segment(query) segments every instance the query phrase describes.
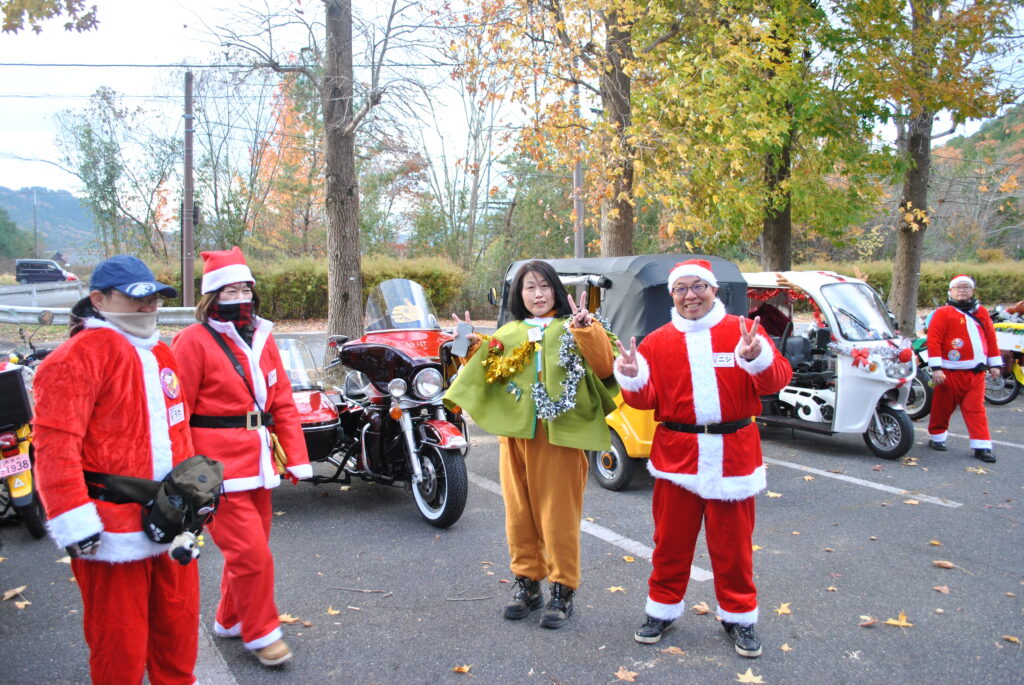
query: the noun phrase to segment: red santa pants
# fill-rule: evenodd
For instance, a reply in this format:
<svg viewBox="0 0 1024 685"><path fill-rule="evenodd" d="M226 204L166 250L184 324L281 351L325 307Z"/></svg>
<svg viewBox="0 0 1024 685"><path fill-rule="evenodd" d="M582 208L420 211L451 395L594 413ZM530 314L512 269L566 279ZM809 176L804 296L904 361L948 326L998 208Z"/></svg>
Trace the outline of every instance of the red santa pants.
<svg viewBox="0 0 1024 685"><path fill-rule="evenodd" d="M968 432L971 449L991 449L992 445L988 428L987 417L984 404L985 373L977 373L967 370L958 370L944 369L945 382L935 386L929 422L928 431L932 440L942 443L946 442L950 416L959 405Z"/></svg>
<svg viewBox="0 0 1024 685"><path fill-rule="evenodd" d="M705 499L665 479L659 478L655 480L652 504L655 525L653 563L653 570L649 580L649 599L662 605L680 605L686 593L697 540L703 520L714 579L714 587L721 618L731 622L749 624L757 621L757 595L753 579L752 538L755 522L755 497L731 501Z"/></svg>
<svg viewBox="0 0 1024 685"><path fill-rule="evenodd" d="M274 565L269 543L272 513L271 490L261 488L253 490L225 493L208 529L224 558L221 586L221 597L216 614L217 632L222 635L240 635L246 647L251 650L260 649L282 638L278 611L274 601Z"/></svg>
<svg viewBox="0 0 1024 685"><path fill-rule="evenodd" d="M195 562L183 567L163 553L157 556L135 561L112 563L71 559L72 569L83 600L83 622L85 639L90 649L90 670L92 682L107 685L127 684L138 685L147 671L152 685L189 685L196 681L193 672L197 657L199 620L198 566Z"/></svg>
<svg viewBox="0 0 1024 685"><path fill-rule="evenodd" d="M500 442L499 472L506 513L506 532L511 559L511 570L515 575L537 580L548 579L576 590L580 581L580 525L588 467L587 459L581 449L551 445L548 441L542 422L538 421L534 438L526 439L501 437Z"/></svg>

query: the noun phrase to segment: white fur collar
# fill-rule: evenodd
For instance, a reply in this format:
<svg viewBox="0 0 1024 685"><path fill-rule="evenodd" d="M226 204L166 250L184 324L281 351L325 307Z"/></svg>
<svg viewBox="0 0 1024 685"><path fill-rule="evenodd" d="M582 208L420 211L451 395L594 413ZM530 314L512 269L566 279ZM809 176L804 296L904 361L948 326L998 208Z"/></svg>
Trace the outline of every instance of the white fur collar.
<svg viewBox="0 0 1024 685"><path fill-rule="evenodd" d="M133 346L148 350L151 350L159 341L159 331L155 331L152 335L146 338L142 338L129 334L110 322L93 317L85 318L84 324L84 328L108 328L115 331L127 339Z"/></svg>
<svg viewBox="0 0 1024 685"><path fill-rule="evenodd" d="M720 300L716 298L710 311L702 318L695 320L688 319L680 315L674 306L671 309L671 319L673 324L676 329L683 333L697 332L709 329L721 322L725 318L726 312L724 306Z"/></svg>
<svg viewBox="0 0 1024 685"><path fill-rule="evenodd" d="M555 317L532 317L530 318L524 319L524 323L534 326L545 327L553 321Z"/></svg>

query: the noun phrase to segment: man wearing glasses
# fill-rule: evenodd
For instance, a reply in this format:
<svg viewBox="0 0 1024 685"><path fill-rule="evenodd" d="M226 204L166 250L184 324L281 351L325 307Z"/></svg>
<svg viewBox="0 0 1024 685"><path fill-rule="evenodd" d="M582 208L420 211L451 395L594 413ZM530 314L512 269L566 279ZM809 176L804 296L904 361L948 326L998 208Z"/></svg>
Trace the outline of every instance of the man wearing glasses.
<svg viewBox="0 0 1024 685"><path fill-rule="evenodd" d="M78 316L70 338L42 362L34 379L36 466L41 497L47 512L51 537L70 555L72 569L83 600L83 630L90 652L90 677L95 683L142 682L147 669L150 683L191 685L198 644L198 564L181 565L167 554L171 545L152 542L143 531L141 504L100 501L86 484L84 471L161 481L173 466L194 454L176 363L167 345L159 340L156 315L163 296L175 297L173 287L157 282L149 268L135 256L119 255L101 262L92 273L89 295L72 310Z"/></svg>
<svg viewBox="0 0 1024 685"><path fill-rule="evenodd" d="M1001 378L1003 363L996 339L994 327L986 309L980 305L974 295L975 283L968 275L957 275L950 282L947 303L932 315L927 334L928 363L931 368L935 389L928 427L930 449L946 452L949 421L954 409L959 405L967 429L974 457L986 463L995 463L984 404L985 378L986 369L995 378Z"/></svg>
<svg viewBox="0 0 1024 685"><path fill-rule="evenodd" d="M758 333L759 317L752 321L728 314L717 296L718 284L708 261L694 259L677 264L667 280L674 304L671 321L646 337L638 349L633 339L628 350L619 342L621 356L615 363L615 374L627 404L638 409L652 409L658 422L648 467L655 479L652 507L655 526L653 564L643 624L634 632L635 641L653 645L684 611L684 602L695 546L703 522L711 560L719 616L739 655L754 659L763 649L754 629L758 618L757 592L753 582L752 539L755 517L755 495L766 487L759 433L751 418L761 412L760 396L776 393L788 383L793 370L767 337Z"/></svg>

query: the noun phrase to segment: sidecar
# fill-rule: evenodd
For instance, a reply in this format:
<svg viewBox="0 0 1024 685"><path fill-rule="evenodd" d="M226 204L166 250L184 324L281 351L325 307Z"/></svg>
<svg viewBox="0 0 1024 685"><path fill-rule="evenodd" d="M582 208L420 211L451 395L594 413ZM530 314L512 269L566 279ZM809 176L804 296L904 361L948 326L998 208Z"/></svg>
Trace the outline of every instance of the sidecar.
<svg viewBox="0 0 1024 685"><path fill-rule="evenodd" d="M319 368L305 343L296 338L277 338L276 342L293 391L293 397L299 414L309 458L313 462L325 460L336 447L341 429L340 411L344 409L338 405L338 400L325 391Z"/></svg>

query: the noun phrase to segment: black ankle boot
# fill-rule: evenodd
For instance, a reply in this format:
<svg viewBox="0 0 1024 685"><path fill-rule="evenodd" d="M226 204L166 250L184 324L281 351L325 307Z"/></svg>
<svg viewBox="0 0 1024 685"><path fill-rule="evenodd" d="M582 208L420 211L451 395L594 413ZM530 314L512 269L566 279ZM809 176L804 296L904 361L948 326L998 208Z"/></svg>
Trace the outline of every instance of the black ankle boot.
<svg viewBox="0 0 1024 685"><path fill-rule="evenodd" d="M553 629L560 628L569 618L573 611L573 599L575 591L562 584L556 582L551 584L551 597L544 610L540 623L542 627Z"/></svg>
<svg viewBox="0 0 1024 685"><path fill-rule="evenodd" d="M531 611L540 607L543 602L541 591L540 582L521 576L517 576L515 582L515 589L511 599L504 608L503 613L504 618L511 620L517 620L525 618Z"/></svg>

